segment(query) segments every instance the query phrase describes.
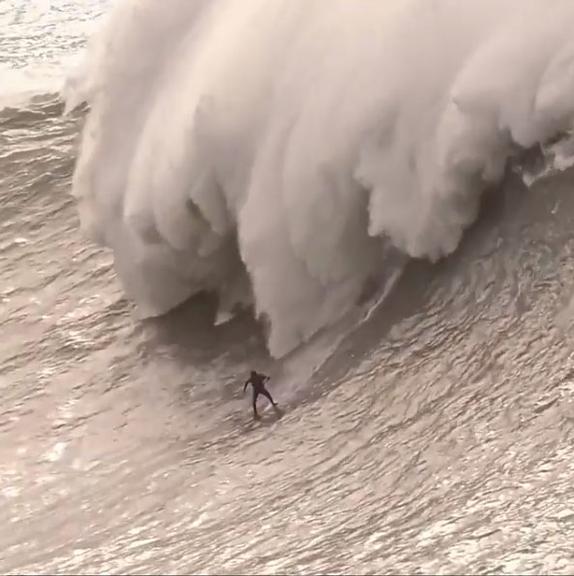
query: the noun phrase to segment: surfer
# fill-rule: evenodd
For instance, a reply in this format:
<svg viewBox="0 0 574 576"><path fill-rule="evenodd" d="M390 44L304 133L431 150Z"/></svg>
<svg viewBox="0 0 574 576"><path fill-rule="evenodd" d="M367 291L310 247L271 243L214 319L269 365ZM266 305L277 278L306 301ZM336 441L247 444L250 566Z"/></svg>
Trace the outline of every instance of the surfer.
<svg viewBox="0 0 574 576"><path fill-rule="evenodd" d="M278 406L265 386L265 382L269 380L269 376L264 375L252 370L249 377L244 386L243 393L245 393L248 385L251 384L253 391L252 405L255 419L259 418L256 405L258 396L261 394L267 398L273 406L276 411L278 411Z"/></svg>

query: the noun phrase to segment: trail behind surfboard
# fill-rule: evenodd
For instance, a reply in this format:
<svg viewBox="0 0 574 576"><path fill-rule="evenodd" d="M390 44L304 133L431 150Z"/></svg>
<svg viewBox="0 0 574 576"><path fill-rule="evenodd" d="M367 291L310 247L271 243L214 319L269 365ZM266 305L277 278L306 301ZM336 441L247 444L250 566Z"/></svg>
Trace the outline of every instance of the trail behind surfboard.
<svg viewBox="0 0 574 576"><path fill-rule="evenodd" d="M285 415L285 411L279 407L275 408L269 406L259 410L259 417L255 418L251 415L250 421L248 425L250 428L257 427L264 425L270 425L278 421Z"/></svg>

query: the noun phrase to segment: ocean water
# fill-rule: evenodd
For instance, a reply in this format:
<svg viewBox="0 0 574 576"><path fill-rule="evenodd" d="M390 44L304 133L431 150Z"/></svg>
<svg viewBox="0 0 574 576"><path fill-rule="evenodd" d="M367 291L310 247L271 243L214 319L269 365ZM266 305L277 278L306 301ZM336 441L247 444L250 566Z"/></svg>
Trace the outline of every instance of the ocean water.
<svg viewBox="0 0 574 576"><path fill-rule="evenodd" d="M574 1L467 0L202 0L34 1L0 0L0 535L0 573L223 574L336 573L569 574L574 570L574 310L572 124L574 116ZM279 420L269 410L254 424L242 384L253 367L271 375L270 390L285 412Z"/></svg>

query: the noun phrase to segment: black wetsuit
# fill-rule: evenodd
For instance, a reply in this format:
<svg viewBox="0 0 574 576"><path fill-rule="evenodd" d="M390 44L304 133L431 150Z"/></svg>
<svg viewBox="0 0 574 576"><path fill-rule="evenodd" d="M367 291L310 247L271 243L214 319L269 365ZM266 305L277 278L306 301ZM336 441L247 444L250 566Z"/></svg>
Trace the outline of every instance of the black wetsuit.
<svg viewBox="0 0 574 576"><path fill-rule="evenodd" d="M276 409L277 405L274 401L271 395L265 387L265 383L269 378L268 376L252 371L250 377L245 383L244 388L244 392L249 384L251 384L253 391L252 405L255 418L258 418L257 408L256 405L257 399L260 394L266 397Z"/></svg>

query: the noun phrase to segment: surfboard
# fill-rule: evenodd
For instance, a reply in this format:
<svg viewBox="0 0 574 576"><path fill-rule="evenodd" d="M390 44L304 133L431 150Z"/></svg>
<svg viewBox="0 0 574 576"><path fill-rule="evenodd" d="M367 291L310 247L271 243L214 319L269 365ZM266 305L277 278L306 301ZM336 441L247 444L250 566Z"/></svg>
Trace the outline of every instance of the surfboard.
<svg viewBox="0 0 574 576"><path fill-rule="evenodd" d="M259 418L254 418L251 415L251 422L254 426L271 424L279 420L284 416L285 412L280 408L275 409L271 406L267 407L258 410Z"/></svg>

